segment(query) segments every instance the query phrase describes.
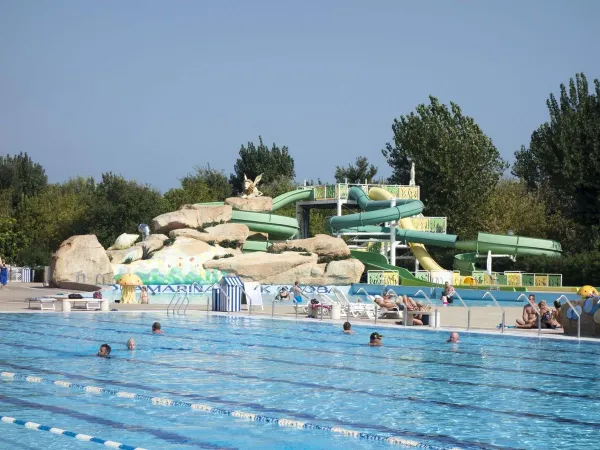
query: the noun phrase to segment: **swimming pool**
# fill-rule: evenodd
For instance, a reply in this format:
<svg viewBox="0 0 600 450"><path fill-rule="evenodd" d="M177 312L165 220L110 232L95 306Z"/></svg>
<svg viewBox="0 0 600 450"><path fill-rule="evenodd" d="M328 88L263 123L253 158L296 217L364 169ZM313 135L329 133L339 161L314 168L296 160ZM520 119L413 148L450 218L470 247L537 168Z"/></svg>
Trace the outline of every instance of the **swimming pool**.
<svg viewBox="0 0 600 450"><path fill-rule="evenodd" d="M446 333L395 328L383 330L385 347L372 348L365 345L374 327L356 327L353 335L342 335L338 325L218 315L189 314L184 317L167 318L164 313L132 313L98 314L75 313L69 314L5 314L0 317L0 373L0 416L24 420L16 424L0 423L0 448L98 448L105 439L125 445L119 448L173 449L196 448L372 449L405 447L402 442L433 449L464 448L582 449L596 447L600 418L600 396L596 381L600 374L599 349L596 343L462 334L460 345L445 344ZM19 424L29 421L67 431L65 435L29 430ZM93 356L104 341L113 346L110 360ZM148 331L155 320L162 322L165 336L153 335ZM137 340L137 350L130 352L124 346L129 337ZM74 439L69 433L98 438L93 442Z"/></svg>

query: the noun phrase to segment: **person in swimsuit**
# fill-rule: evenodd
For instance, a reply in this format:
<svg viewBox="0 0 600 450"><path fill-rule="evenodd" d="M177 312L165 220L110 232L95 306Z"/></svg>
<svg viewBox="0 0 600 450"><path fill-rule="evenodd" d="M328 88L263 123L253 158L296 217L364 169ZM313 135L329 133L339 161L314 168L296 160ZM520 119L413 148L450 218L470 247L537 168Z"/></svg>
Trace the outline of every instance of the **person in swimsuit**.
<svg viewBox="0 0 600 450"><path fill-rule="evenodd" d="M404 306L400 300L394 302L394 297L391 295L386 295L383 297L379 295L375 295L373 300L376 304L382 308L390 310L396 309L403 310Z"/></svg>
<svg viewBox="0 0 600 450"><path fill-rule="evenodd" d="M445 342L450 343L459 343L459 333L457 332L452 332L450 335L449 339Z"/></svg>
<svg viewBox="0 0 600 450"><path fill-rule="evenodd" d="M383 344L381 340L384 336L379 334L375 332L370 335L370 339L369 346L383 346Z"/></svg>
<svg viewBox="0 0 600 450"><path fill-rule="evenodd" d="M136 343L134 339L132 338L130 338L127 342L127 348L130 350L135 350L136 348Z"/></svg>
<svg viewBox="0 0 600 450"><path fill-rule="evenodd" d="M444 290L442 294L441 300L444 305L451 304L453 303L453 298L456 293L454 287L447 282L445 282L445 285Z"/></svg>
<svg viewBox="0 0 600 450"><path fill-rule="evenodd" d="M99 349L97 356L102 357L109 357L111 350L111 346L107 344L102 344Z"/></svg>
<svg viewBox="0 0 600 450"><path fill-rule="evenodd" d="M290 299L289 298L289 293L286 287L285 286L281 288L276 298L276 300L282 301Z"/></svg>
<svg viewBox="0 0 600 450"><path fill-rule="evenodd" d="M141 290L140 299L140 303L143 304L149 304L149 296L148 291L146 286L142 286Z"/></svg>
<svg viewBox="0 0 600 450"><path fill-rule="evenodd" d="M345 322L343 325L343 330L344 334L353 334L353 330L351 329L351 325L349 322Z"/></svg>
<svg viewBox="0 0 600 450"><path fill-rule="evenodd" d="M303 300L302 296L303 296L302 290L299 286L299 281L295 281L293 288L292 286L292 291L294 298L294 299L297 303L301 303Z"/></svg>
<svg viewBox="0 0 600 450"><path fill-rule="evenodd" d="M538 315L535 306L536 302L535 299L535 295L531 294L528 299L528 303L524 306L522 315L522 319L516 319L517 328L528 329L537 327Z"/></svg>
<svg viewBox="0 0 600 450"><path fill-rule="evenodd" d="M402 301L404 305L408 311L419 311L422 307L417 304L413 299L404 294L402 296ZM415 314L412 319L413 325L423 325L422 318L422 314Z"/></svg>
<svg viewBox="0 0 600 450"><path fill-rule="evenodd" d="M548 328L555 329L560 327L560 324L556 320L554 316L553 311L547 306L547 302L543 299L539 304L539 308L541 315L541 322Z"/></svg>
<svg viewBox="0 0 600 450"><path fill-rule="evenodd" d="M2 289L6 288L6 286L8 282L8 269L5 263L1 263L3 264L0 267L0 284Z"/></svg>
<svg viewBox="0 0 600 450"><path fill-rule="evenodd" d="M154 322L152 326L152 333L157 334L162 334L163 332L161 328L161 324L158 322Z"/></svg>

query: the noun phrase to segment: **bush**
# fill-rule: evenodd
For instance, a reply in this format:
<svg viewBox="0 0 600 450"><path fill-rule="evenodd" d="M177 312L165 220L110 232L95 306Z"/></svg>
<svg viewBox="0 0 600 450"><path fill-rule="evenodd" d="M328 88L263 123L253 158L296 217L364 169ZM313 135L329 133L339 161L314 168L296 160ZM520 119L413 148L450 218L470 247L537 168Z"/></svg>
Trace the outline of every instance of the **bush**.
<svg viewBox="0 0 600 450"><path fill-rule="evenodd" d="M227 222L221 221L217 221L215 222L205 223L205 224L196 228L197 231L202 232L206 232L206 229L215 226L220 225L225 223Z"/></svg>
<svg viewBox="0 0 600 450"><path fill-rule="evenodd" d="M147 260L151 259L154 253L154 251L151 251L149 247L145 246L143 246L142 249L142 254L141 259L143 260Z"/></svg>
<svg viewBox="0 0 600 450"><path fill-rule="evenodd" d="M219 247L226 248L233 248L231 249L241 248L243 244L243 242L238 240L224 240L219 243Z"/></svg>
<svg viewBox="0 0 600 450"><path fill-rule="evenodd" d="M340 261L349 259L352 257L349 255L339 255L335 256L323 256L319 257L317 262L320 264L324 263L327 264L334 261Z"/></svg>
<svg viewBox="0 0 600 450"><path fill-rule="evenodd" d="M163 241L164 246L170 246L174 243L176 239L174 238L169 238Z"/></svg>

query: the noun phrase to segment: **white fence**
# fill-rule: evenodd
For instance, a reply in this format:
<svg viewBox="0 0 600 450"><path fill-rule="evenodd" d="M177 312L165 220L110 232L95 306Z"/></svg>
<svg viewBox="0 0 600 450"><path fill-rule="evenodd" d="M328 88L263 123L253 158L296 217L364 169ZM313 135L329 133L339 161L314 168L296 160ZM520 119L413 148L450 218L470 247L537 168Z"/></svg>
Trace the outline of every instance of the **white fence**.
<svg viewBox="0 0 600 450"><path fill-rule="evenodd" d="M8 267L8 273L9 271L8 278L9 282L19 282L28 283L33 281L35 272L34 270L28 267Z"/></svg>

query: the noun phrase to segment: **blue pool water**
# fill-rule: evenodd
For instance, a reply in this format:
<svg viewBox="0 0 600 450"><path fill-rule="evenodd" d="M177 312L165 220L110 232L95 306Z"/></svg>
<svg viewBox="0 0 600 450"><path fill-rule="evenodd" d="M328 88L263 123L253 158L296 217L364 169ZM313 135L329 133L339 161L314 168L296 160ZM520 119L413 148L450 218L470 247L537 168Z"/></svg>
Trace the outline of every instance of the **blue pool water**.
<svg viewBox="0 0 600 450"><path fill-rule="evenodd" d="M394 436L434 448L534 449L545 448L578 449L596 447L600 420L600 396L597 380L600 374L600 349L596 343L462 334L460 345L445 344L446 333L402 329L379 329L385 336L385 347L372 348L365 344L374 327L355 327L355 335L343 335L337 325L203 314L168 319L163 313L73 314L68 315L50 314L5 314L0 317L0 414L146 449L229 448L252 449L291 449L404 448L400 445L376 440ZM0 422L0 448L101 448L99 444ZM110 359L94 357L99 345L106 342L114 348ZM330 431L331 426L364 433L363 439ZM275 423L274 418L293 420L307 424L303 429ZM153 335L148 331L155 320L161 321L166 335ZM130 353L124 345L131 336L137 340L137 349ZM173 405L153 404L152 397L173 400ZM239 412L256 414L252 421ZM58 380L74 383L70 386L53 383ZM191 408L190 404L203 405L204 411ZM82 386L96 387L88 393ZM24 381L23 376L41 377Z"/></svg>

